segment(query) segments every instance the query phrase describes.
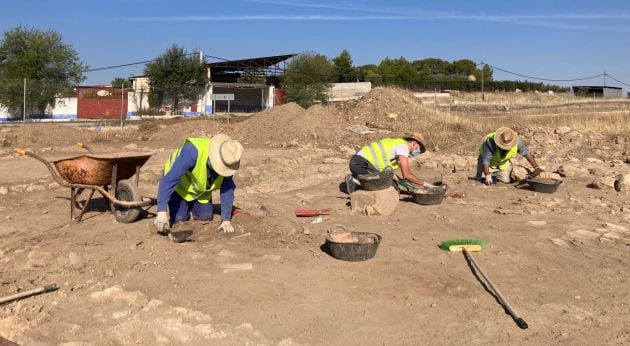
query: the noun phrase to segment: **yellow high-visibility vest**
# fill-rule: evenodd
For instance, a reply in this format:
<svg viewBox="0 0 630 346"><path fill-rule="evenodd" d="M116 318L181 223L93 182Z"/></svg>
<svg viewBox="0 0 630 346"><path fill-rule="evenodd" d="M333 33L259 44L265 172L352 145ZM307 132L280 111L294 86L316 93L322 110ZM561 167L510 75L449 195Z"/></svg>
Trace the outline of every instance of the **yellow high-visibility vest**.
<svg viewBox="0 0 630 346"><path fill-rule="evenodd" d="M509 163L510 159L514 157L518 154L518 143L506 153L505 157L501 156L500 148L497 145L490 164L490 167L499 169L503 170L507 168ZM480 147L480 155L483 155L484 145L485 141L490 138L495 139L496 132L492 132L485 136L484 141Z"/></svg>
<svg viewBox="0 0 630 346"><path fill-rule="evenodd" d="M388 166L393 170L399 169L399 163L397 157L391 160L389 158L389 154L394 146L401 145L407 145L407 140L400 138L388 138L373 142L363 147L362 151L367 161L375 167L379 172L385 170Z"/></svg>
<svg viewBox="0 0 630 346"><path fill-rule="evenodd" d="M180 155L183 148L186 143L191 143L197 150L197 156L196 163L192 171L188 171L181 178L175 190L184 200L189 201L196 200L201 203L208 203L212 198L212 192L220 187L223 181L223 176L218 176L208 188L207 183L207 164L211 139L207 138L187 138L184 143L177 151L173 152L165 164L164 169L164 174L166 175L175 161Z"/></svg>

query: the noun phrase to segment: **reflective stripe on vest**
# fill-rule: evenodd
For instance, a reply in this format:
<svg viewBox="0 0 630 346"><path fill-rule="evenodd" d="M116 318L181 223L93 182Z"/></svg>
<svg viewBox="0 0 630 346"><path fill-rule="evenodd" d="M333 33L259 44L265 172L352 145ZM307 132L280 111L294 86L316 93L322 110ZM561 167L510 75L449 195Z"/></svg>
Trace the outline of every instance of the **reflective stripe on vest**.
<svg viewBox="0 0 630 346"><path fill-rule="evenodd" d="M388 138L370 143L362 148L363 153L368 162L374 166L379 172L390 166L393 171L399 168L399 163L396 157L389 159L390 152L393 147L399 145L407 145L407 140L400 138L396 139Z"/></svg>
<svg viewBox="0 0 630 346"><path fill-rule="evenodd" d="M497 168L501 170L505 170L508 167L510 159L514 157L518 154L518 144L516 145L508 151L505 157L501 157L501 150L495 142L495 146L496 148L490 163L490 167ZM491 139L495 140L495 131L485 136L484 141L480 147L480 155L483 155L485 141L491 138Z"/></svg>
<svg viewBox="0 0 630 346"><path fill-rule="evenodd" d="M211 139L207 138L187 138L184 143L177 151L173 152L167 160L164 167L164 174L167 174L173 164L180 155L183 148L186 143L191 143L197 150L197 156L195 165L192 170L187 172L181 178L175 190L184 200L189 201L196 200L201 203L207 203L211 200L212 192L220 187L224 178L220 176L212 182L211 187L207 187L207 164Z"/></svg>

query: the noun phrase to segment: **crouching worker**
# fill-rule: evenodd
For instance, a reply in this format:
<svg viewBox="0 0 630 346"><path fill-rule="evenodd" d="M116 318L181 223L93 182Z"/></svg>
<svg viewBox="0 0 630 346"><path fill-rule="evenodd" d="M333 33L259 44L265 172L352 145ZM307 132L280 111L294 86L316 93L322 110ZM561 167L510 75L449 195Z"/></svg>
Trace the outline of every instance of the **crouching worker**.
<svg viewBox="0 0 630 346"><path fill-rule="evenodd" d="M477 180L488 185L492 184L498 181L505 183L510 183L511 179L512 165L510 160L518 154L523 155L533 167L534 171L531 175L536 176L542 172L533 156L523 141L514 130L506 127L501 127L494 132L485 136L484 142L480 145L476 176Z"/></svg>
<svg viewBox="0 0 630 346"><path fill-rule="evenodd" d="M403 178L413 184L421 186L426 185L425 181L415 176L411 171L408 160L409 156L417 156L426 151L425 141L423 137L420 133L405 134L402 138L388 138L373 142L361 148L356 154L351 157L349 164L351 175L346 176L346 185L348 193L354 192L360 185L358 179L359 176L383 171L387 169L395 170L400 168ZM398 182L398 177L394 174L394 185L396 186Z"/></svg>
<svg viewBox="0 0 630 346"><path fill-rule="evenodd" d="M191 216L196 220L210 221L213 217L212 191L220 189L221 224L217 230L231 235L234 231L231 219L234 197L235 185L232 177L239 168L243 149L240 143L223 134L218 134L210 138L187 138L182 146L167 159L164 168L164 174L159 183L157 198L157 216L154 223L159 234L166 235L170 232L170 226L176 222L189 220Z"/></svg>

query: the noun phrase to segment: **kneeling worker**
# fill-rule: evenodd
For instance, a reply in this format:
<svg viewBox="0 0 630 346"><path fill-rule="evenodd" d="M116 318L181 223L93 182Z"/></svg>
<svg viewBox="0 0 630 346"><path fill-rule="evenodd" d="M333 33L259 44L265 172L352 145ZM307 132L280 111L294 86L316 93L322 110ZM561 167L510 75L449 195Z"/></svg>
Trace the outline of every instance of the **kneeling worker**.
<svg viewBox="0 0 630 346"><path fill-rule="evenodd" d="M351 158L349 165L352 174L346 177L346 185L348 193L352 193L358 184L358 176L377 172L381 172L389 168L393 171L400 168L403 178L413 184L421 186L427 185L423 180L415 176L411 171L408 160L408 156L417 156L426 151L425 141L423 137L420 133L405 134L402 138L388 138L373 142L363 147ZM394 181L398 183L398 177L394 174Z"/></svg>
<svg viewBox="0 0 630 346"><path fill-rule="evenodd" d="M523 141L514 130L506 127L502 127L493 132L485 136L484 142L480 145L476 176L477 180L489 185L497 181L510 184L512 167L510 159L519 154L525 157L532 166L535 171L530 176L537 176L542 172L533 156Z"/></svg>
<svg viewBox="0 0 630 346"><path fill-rule="evenodd" d="M223 134L218 134L210 138L187 138L182 146L169 157L164 165L164 174L159 183L157 198L157 215L155 223L158 233L165 235L169 233L170 225L177 222L189 220L192 214L193 219L207 221L212 220L213 215L212 196L212 191L220 188L221 218L222 222L218 229L228 235L235 231L231 221L235 187L232 177L239 168L243 149L240 143Z"/></svg>

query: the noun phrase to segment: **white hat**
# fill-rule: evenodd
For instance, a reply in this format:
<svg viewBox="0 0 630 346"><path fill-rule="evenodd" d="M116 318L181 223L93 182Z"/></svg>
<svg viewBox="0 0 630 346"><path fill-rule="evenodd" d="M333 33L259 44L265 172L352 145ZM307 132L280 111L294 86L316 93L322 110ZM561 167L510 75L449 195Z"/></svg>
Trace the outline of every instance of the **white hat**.
<svg viewBox="0 0 630 346"><path fill-rule="evenodd" d="M518 142L518 137L517 133L513 130L509 128L505 127L500 127L502 128L497 129L495 133L495 142L498 147L504 150L509 150L516 146Z"/></svg>
<svg viewBox="0 0 630 346"><path fill-rule="evenodd" d="M211 138L209 150L209 159L213 169L216 172L221 176L226 177L233 176L240 167L240 160L244 150L241 144L237 141L224 134L217 134Z"/></svg>

